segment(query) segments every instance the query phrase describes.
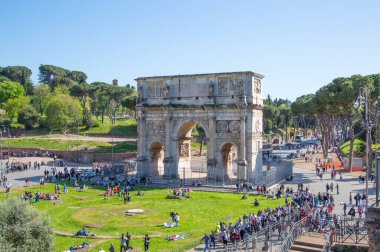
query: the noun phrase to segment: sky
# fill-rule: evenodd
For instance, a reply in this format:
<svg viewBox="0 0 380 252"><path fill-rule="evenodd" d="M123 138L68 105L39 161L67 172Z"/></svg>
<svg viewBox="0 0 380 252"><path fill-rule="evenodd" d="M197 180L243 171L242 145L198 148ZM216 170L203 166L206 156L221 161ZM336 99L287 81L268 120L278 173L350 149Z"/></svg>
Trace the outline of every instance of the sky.
<svg viewBox="0 0 380 252"><path fill-rule="evenodd" d="M113 79L119 79L119 85L135 84L134 78L145 76L245 71L253 71L265 76L262 82L264 95L292 100L304 94L313 93L336 77L380 73L380 1L375 0L361 1L348 0L318 1L292 0L284 1L264 0L260 1L252 0L135 0L64 0L60 1L44 0L3 0L0 6L0 66L21 65L29 67L33 72L32 80L38 85L38 68L40 64L51 64L71 70L84 71L88 76L88 82L101 81L111 83Z"/></svg>

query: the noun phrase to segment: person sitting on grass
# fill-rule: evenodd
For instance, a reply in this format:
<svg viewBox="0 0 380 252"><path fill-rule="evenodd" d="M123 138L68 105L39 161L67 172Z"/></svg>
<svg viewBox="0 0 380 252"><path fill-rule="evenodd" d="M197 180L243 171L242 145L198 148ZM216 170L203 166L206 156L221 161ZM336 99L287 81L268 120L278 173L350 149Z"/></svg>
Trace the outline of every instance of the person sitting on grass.
<svg viewBox="0 0 380 252"><path fill-rule="evenodd" d="M242 197L242 200L247 200L248 198L245 193Z"/></svg>
<svg viewBox="0 0 380 252"><path fill-rule="evenodd" d="M255 198L254 205L255 206L260 206L260 202Z"/></svg>
<svg viewBox="0 0 380 252"><path fill-rule="evenodd" d="M170 212L170 216L172 220L173 224L175 221L175 213L174 212Z"/></svg>
<svg viewBox="0 0 380 252"><path fill-rule="evenodd" d="M137 196L144 196L143 192L142 194L141 192L142 191L138 191Z"/></svg>
<svg viewBox="0 0 380 252"><path fill-rule="evenodd" d="M108 192L107 190L104 194L104 200L108 200L109 199L108 195L109 197Z"/></svg>

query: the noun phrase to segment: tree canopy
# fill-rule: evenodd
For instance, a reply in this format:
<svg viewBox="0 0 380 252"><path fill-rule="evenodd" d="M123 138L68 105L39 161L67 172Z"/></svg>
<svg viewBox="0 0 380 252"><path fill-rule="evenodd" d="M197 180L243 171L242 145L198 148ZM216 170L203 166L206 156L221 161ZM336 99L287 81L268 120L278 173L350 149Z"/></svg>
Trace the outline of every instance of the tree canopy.
<svg viewBox="0 0 380 252"><path fill-rule="evenodd" d="M18 83L10 80L5 80L1 82L0 83L0 104L1 104L5 103L8 99L17 98L19 98L23 96L24 94L24 90L22 86Z"/></svg>
<svg viewBox="0 0 380 252"><path fill-rule="evenodd" d="M53 251L52 232L49 216L40 214L35 208L30 207L26 202L16 198L10 197L4 201L0 201L0 250L3 251L13 252L24 251Z"/></svg>

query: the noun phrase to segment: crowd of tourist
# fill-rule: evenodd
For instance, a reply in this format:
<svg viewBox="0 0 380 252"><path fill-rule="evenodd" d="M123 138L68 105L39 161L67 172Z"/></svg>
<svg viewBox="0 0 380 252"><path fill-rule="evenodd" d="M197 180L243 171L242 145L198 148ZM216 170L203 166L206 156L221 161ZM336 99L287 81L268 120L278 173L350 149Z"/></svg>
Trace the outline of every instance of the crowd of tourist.
<svg viewBox="0 0 380 252"><path fill-rule="evenodd" d="M12 160L8 160L5 164L5 173L19 172L23 172L29 170L40 170L42 165L43 166L47 165L44 161L24 162L16 160L10 161ZM64 163L61 159L55 159L51 165L54 167L63 167Z"/></svg>
<svg viewBox="0 0 380 252"><path fill-rule="evenodd" d="M34 195L30 192L26 191L25 193L19 195L19 199L23 200L28 201L31 203L29 204L37 203L41 200L59 200L60 198L60 193L40 193L38 190Z"/></svg>

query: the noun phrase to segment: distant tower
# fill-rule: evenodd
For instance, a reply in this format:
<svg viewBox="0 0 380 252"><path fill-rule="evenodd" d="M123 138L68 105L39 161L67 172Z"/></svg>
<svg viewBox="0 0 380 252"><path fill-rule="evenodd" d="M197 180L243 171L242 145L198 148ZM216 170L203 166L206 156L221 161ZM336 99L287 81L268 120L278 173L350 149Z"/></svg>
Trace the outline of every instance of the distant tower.
<svg viewBox="0 0 380 252"><path fill-rule="evenodd" d="M113 81L112 79L112 83L114 86L118 86L118 81L119 80L115 79Z"/></svg>

